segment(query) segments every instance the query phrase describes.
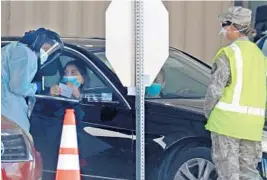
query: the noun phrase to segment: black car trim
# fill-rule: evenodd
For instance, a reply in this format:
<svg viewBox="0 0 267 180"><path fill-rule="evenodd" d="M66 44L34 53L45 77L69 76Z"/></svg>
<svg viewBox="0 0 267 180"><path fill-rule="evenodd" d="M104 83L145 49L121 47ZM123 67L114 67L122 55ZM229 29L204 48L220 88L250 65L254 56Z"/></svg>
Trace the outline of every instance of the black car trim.
<svg viewBox="0 0 267 180"><path fill-rule="evenodd" d="M170 50L177 51L178 51L188 56L196 61L201 64L210 69L211 69L211 65L193 56L192 55L181 50L173 47L170 47Z"/></svg>
<svg viewBox="0 0 267 180"><path fill-rule="evenodd" d="M79 103L79 100L75 99L66 98L62 97L50 96L46 95L42 95L36 94L37 95L33 95L37 98L38 98L50 100L55 100L64 101L76 103Z"/></svg>

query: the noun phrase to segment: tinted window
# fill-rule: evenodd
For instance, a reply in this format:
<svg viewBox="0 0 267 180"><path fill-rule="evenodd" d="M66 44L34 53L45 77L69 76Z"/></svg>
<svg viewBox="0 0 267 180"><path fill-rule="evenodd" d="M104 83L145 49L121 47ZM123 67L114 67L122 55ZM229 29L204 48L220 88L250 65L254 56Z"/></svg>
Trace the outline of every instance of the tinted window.
<svg viewBox="0 0 267 180"><path fill-rule="evenodd" d="M206 67L200 63L190 57L179 51L171 50L169 56L164 65L162 69L159 73L154 82L160 82L162 86L161 92L159 96L149 97L150 98L179 98L183 97L188 98L203 98L205 95L207 87L209 83L209 74L210 70ZM108 61L106 57L104 52L98 52L94 54L112 70L112 67Z"/></svg>
<svg viewBox="0 0 267 180"><path fill-rule="evenodd" d="M166 76L165 79L165 85L163 89L163 95L173 97L177 96L180 97L188 97L201 98L205 96L206 90L209 83L209 69L187 56L180 52L176 51L171 51L170 55L163 67Z"/></svg>

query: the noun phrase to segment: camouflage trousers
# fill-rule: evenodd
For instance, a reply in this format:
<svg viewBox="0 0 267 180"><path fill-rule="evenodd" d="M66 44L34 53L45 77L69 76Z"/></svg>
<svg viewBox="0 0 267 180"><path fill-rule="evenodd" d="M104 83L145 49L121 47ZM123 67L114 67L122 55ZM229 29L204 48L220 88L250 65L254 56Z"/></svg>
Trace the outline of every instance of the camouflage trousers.
<svg viewBox="0 0 267 180"><path fill-rule="evenodd" d="M262 180L257 169L256 169L262 155L262 151L261 142L252 141L233 138L215 133L211 132L212 148L212 158L215 165L218 176L218 180Z"/></svg>

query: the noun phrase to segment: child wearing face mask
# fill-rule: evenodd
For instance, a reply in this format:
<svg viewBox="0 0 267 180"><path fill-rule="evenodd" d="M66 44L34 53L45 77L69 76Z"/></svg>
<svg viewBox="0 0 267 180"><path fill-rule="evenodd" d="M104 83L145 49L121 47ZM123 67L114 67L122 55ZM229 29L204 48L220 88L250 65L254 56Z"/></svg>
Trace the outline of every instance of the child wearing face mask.
<svg viewBox="0 0 267 180"><path fill-rule="evenodd" d="M72 96L74 98L79 99L82 92L84 88L84 85L89 83L86 82L88 78L86 75L86 71L85 66L84 66L80 63L78 61L74 60L75 61L68 62L65 67L64 70L64 71L61 77L60 83L61 83L65 84L73 89ZM61 88L57 85L53 85L50 89L50 95L53 96L59 96L61 93Z"/></svg>

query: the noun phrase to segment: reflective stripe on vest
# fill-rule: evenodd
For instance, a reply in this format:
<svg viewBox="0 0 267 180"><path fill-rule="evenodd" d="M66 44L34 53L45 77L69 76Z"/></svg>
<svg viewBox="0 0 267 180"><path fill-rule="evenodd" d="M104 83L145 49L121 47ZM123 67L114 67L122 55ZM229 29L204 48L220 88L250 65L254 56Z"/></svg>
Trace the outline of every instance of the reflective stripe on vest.
<svg viewBox="0 0 267 180"><path fill-rule="evenodd" d="M222 102L218 102L216 106L216 108L227 111L234 112L251 115L263 116L264 118L265 114L265 109L246 106L242 106L240 105L240 101L243 83L243 61L240 48L235 44L230 45L230 46L234 52L236 61L235 60L236 64L237 81L234 89L232 102L231 104Z"/></svg>

